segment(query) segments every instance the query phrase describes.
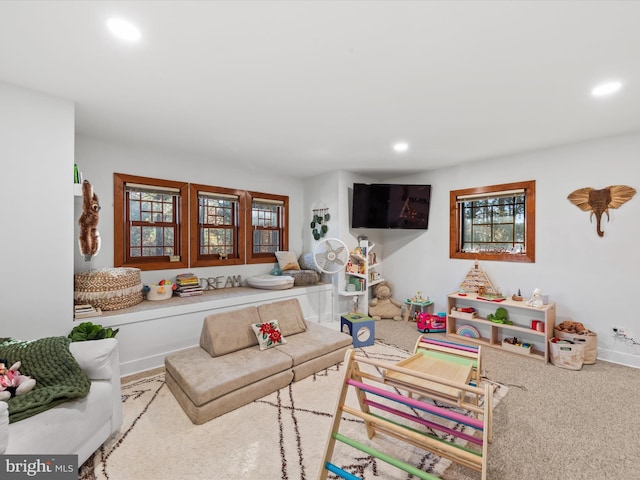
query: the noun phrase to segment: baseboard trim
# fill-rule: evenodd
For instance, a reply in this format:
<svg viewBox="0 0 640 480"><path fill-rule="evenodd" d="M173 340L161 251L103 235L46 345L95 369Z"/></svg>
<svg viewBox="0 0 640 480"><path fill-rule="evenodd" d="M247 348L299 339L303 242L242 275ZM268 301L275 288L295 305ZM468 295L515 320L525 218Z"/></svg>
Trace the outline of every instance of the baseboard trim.
<svg viewBox="0 0 640 480"><path fill-rule="evenodd" d="M607 349L598 348L598 355L597 360L605 361L622 365L634 368L640 368L640 355L631 354Z"/></svg>

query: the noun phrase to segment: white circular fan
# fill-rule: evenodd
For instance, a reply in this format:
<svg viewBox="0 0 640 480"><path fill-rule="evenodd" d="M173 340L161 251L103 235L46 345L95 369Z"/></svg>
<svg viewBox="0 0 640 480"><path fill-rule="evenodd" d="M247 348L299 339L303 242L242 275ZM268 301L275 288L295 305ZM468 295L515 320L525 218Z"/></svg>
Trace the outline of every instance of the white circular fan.
<svg viewBox="0 0 640 480"><path fill-rule="evenodd" d="M313 259L318 269L325 273L333 274L338 272L346 267L349 256L349 252L345 243L336 238L327 238L319 241L314 250L313 255Z"/></svg>

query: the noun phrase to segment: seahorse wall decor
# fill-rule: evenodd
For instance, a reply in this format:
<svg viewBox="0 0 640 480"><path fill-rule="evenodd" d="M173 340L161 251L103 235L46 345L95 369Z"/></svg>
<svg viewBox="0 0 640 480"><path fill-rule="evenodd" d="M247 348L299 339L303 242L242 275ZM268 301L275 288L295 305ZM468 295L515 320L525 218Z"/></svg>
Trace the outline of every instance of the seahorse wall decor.
<svg viewBox="0 0 640 480"><path fill-rule="evenodd" d="M574 191L567 197L569 201L584 211L590 211L590 222L594 215L596 216L597 224L597 233L600 237L604 237L604 232L601 227L601 219L604 212L607 216L607 221L609 221L609 209L618 208L632 198L636 192L634 188L624 185L614 185L598 190L588 187L582 188Z"/></svg>

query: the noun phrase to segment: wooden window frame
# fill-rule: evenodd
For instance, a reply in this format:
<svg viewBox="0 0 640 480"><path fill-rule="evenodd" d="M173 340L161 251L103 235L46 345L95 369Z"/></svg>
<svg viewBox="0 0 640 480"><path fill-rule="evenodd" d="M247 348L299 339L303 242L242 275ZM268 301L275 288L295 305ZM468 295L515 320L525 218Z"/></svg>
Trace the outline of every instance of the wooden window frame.
<svg viewBox="0 0 640 480"><path fill-rule="evenodd" d="M450 258L477 260L485 260L530 263L535 263L535 180L526 181L450 191ZM461 215L458 198L469 195L484 194L492 194L519 189L524 189L525 197L525 252L520 254L515 253L491 252L463 252L461 248L462 243L461 232Z"/></svg>
<svg viewBox="0 0 640 480"><path fill-rule="evenodd" d="M191 267L219 266L232 265L240 265L245 263L245 236L246 196L244 191L226 188L195 184L190 184L189 188L190 220L190 243ZM201 250L199 230L201 226L199 219L199 192L206 192L214 194L238 196L238 205L236 222L234 252L231 256L225 259L217 258L211 255L206 255L200 254Z"/></svg>
<svg viewBox="0 0 640 480"><path fill-rule="evenodd" d="M262 199L282 202L283 211L282 212L281 224L279 228L280 232L280 244L277 250L284 251L288 250L289 224L289 200L288 196L269 194L250 191L246 193L246 209L247 213L246 218L246 241L247 251L246 256L248 264L269 263L278 262L275 253L253 253L254 246L253 233L254 228L252 224L253 203L254 199Z"/></svg>
<svg viewBox="0 0 640 480"><path fill-rule="evenodd" d="M186 268L189 264L188 259L188 227L184 222L187 217L185 213L188 203L188 183L118 173L114 173L114 266L137 268L144 271L153 270ZM147 261L143 259L136 261L127 259L127 251L130 235L129 225L126 221L127 204L126 199L126 183L131 183L162 188L174 188L179 190L176 194L177 200L176 228L178 230L174 236L177 242L177 253L180 257L180 261L171 261L168 255L165 260L151 259Z"/></svg>

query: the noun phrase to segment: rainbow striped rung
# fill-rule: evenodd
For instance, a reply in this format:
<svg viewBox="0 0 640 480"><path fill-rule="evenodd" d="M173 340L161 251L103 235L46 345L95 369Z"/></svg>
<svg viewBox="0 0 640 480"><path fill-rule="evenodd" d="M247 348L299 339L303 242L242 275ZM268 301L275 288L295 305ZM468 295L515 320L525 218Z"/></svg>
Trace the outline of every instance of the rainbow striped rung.
<svg viewBox="0 0 640 480"><path fill-rule="evenodd" d="M356 381L352 379L348 379L346 383L369 393L401 403L433 414L445 418L461 423L481 431L485 428L482 420L465 416L465 415L432 405L392 392Z"/></svg>
<svg viewBox="0 0 640 480"><path fill-rule="evenodd" d="M420 343L430 344L434 345L438 345L464 351L476 353L478 352L478 347L471 346L452 342L443 340L437 340L429 338L423 337L420 339Z"/></svg>
<svg viewBox="0 0 640 480"><path fill-rule="evenodd" d="M333 438L354 448L368 454L415 476L424 480L439 480L439 478L402 461L394 458L366 445L351 439L337 432L333 434ZM349 480L360 479L348 473L352 477L342 477ZM332 472L339 475L337 472Z"/></svg>
<svg viewBox="0 0 640 480"><path fill-rule="evenodd" d="M362 480L361 478L351 474L331 463L327 461L325 464L325 468L329 471L337 475L346 480Z"/></svg>

